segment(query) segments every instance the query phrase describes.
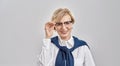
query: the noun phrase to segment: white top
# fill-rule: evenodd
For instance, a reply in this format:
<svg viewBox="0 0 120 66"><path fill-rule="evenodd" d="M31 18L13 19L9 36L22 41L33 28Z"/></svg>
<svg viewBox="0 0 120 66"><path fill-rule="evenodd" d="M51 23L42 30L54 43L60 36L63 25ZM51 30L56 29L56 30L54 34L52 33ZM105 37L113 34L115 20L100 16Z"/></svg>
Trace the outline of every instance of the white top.
<svg viewBox="0 0 120 66"><path fill-rule="evenodd" d="M51 39L43 39L43 44L41 53L39 57L40 65L41 66L55 66L55 62L56 58L59 48L53 44L51 43ZM95 66L95 64L90 51L88 47L89 46L83 45L85 46L81 46L77 48L72 52L74 59L74 66ZM59 38L59 42L60 46L67 46L67 48L72 48L74 44L74 41L72 36L68 41L64 41L60 39L60 36Z"/></svg>

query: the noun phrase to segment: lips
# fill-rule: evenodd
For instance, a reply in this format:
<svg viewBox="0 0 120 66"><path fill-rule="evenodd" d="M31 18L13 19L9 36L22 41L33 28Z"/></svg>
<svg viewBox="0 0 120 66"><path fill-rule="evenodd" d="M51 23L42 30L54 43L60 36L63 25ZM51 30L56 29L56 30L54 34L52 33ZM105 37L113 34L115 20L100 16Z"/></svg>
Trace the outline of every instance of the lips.
<svg viewBox="0 0 120 66"><path fill-rule="evenodd" d="M62 31L59 33L63 34L67 34L67 31Z"/></svg>

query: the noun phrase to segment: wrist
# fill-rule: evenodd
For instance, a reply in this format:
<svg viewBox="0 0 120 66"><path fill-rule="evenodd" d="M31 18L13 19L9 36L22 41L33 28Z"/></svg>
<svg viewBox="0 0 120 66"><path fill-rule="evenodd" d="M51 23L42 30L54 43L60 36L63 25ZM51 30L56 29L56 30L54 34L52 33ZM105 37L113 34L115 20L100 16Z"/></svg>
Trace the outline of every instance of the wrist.
<svg viewBox="0 0 120 66"><path fill-rule="evenodd" d="M49 39L51 38L51 36L47 36L44 38Z"/></svg>

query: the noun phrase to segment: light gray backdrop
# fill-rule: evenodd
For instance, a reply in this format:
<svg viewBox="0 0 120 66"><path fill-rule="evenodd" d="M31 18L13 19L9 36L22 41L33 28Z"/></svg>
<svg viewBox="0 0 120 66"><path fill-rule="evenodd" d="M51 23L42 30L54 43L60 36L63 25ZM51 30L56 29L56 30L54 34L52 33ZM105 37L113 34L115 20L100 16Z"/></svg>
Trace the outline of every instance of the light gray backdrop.
<svg viewBox="0 0 120 66"><path fill-rule="evenodd" d="M91 49L96 65L97 66L120 66L120 47L119 49L120 39L120 1L118 0L0 0L0 66L38 66L37 61L38 61L38 57L41 49L42 44L42 40L45 36L44 31L44 24L48 21L50 21L51 16L54 10L60 7L66 7L70 9L71 10L75 17L76 22L74 26L73 33L73 34L86 41L90 45Z"/></svg>

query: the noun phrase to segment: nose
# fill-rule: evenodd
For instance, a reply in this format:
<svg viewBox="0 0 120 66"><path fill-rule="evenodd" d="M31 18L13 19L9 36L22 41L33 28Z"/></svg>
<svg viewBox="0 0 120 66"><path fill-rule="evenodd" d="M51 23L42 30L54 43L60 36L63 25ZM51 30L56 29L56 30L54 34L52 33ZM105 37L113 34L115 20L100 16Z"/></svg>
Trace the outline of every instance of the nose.
<svg viewBox="0 0 120 66"><path fill-rule="evenodd" d="M65 24L62 24L61 29L63 30L67 30L67 26L66 28Z"/></svg>

